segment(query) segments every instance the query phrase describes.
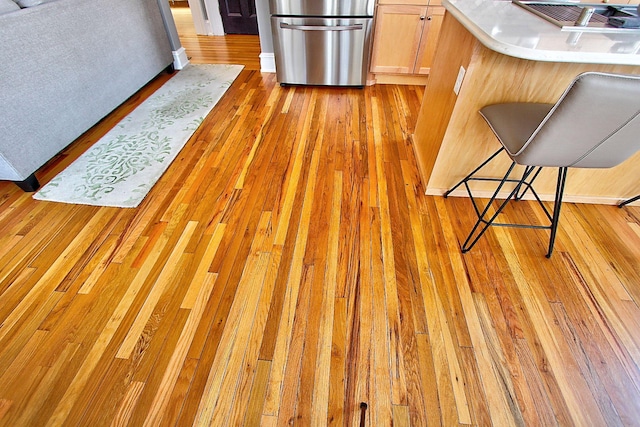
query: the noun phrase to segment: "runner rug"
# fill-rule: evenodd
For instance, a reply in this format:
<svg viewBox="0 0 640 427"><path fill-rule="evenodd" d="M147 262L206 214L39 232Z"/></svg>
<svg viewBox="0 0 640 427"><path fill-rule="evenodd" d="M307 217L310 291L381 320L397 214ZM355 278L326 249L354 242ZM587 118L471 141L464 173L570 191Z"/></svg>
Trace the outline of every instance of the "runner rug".
<svg viewBox="0 0 640 427"><path fill-rule="evenodd" d="M195 65L191 64L179 72L148 98L81 156L34 195L34 199L77 204L132 208L137 207L166 170L195 131L233 82L242 69L242 65Z"/></svg>

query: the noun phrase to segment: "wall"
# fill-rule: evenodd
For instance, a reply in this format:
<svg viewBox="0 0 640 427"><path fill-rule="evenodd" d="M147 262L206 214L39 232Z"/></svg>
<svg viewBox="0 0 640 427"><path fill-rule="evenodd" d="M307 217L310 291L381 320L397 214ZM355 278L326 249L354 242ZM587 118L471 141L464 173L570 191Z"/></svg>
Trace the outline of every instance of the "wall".
<svg viewBox="0 0 640 427"><path fill-rule="evenodd" d="M172 51L174 62L173 64L175 69L181 69L188 64L189 61L187 57L186 52L182 46L178 36L178 34L173 17L168 2L165 0L158 0L157 2L159 7L165 29L167 33Z"/></svg>
<svg viewBox="0 0 640 427"><path fill-rule="evenodd" d="M261 48L262 53L269 53L273 54L274 50L271 30L269 0L256 0L256 6Z"/></svg>
<svg viewBox="0 0 640 427"><path fill-rule="evenodd" d="M260 57L261 69L262 72L276 72L275 59L271 27L270 14L269 0L256 0L256 11L258 22L258 27L260 39L261 51Z"/></svg>

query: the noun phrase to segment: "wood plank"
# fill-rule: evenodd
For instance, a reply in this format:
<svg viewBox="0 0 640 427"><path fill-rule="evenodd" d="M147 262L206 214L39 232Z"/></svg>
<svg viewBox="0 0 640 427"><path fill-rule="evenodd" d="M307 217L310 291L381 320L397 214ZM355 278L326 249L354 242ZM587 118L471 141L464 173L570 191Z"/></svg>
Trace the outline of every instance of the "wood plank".
<svg viewBox="0 0 640 427"><path fill-rule="evenodd" d="M597 373L597 368L592 365L582 342L582 339L569 320L566 312L560 303L553 303L552 307L559 325L563 330L566 336L574 337L568 341L581 372L585 379L596 400L598 407L602 413L607 425L624 425L619 412L615 407L609 395L605 390L607 378L601 378ZM633 414L629 419L629 409L634 409L626 406L623 414L627 420L636 419Z"/></svg>
<svg viewBox="0 0 640 427"><path fill-rule="evenodd" d="M360 240L360 264L359 279L355 287L348 290L347 305L347 337L348 347L346 359L346 395L344 409L345 420L352 425L357 425L360 421L361 413L359 408L362 402L373 404L375 392L372 379L370 375L374 355L372 350L374 301L373 296L373 283L371 263L370 246L366 244L370 235L370 210L366 203L360 203L360 211L359 216L361 225ZM368 200L367 187L363 186L362 201Z"/></svg>
<svg viewBox="0 0 640 427"><path fill-rule="evenodd" d="M165 372L160 386L158 391L155 395L154 399L145 421L145 425L158 425L163 418L169 404L169 399L177 382L186 358L188 349L195 333L196 327L200 321L205 307L211 295L214 283L217 278L217 274L213 273L209 273L204 279L197 295L186 323L183 329L176 347L171 356L169 367Z"/></svg>
<svg viewBox="0 0 640 427"><path fill-rule="evenodd" d="M270 306L276 284L278 271L282 256L281 247L273 246L271 252L263 287L255 318L254 326L249 337L249 345L245 354L244 367L238 382L237 403L233 408L230 422L238 424L249 415L247 411L255 409L256 422L262 413L268 382L268 376L262 378L260 375L265 373L259 371L262 361L259 357ZM242 398L250 395L261 401L254 401ZM262 246L271 246L271 239L266 239L269 243ZM270 374L271 363L268 364Z"/></svg>
<svg viewBox="0 0 640 427"><path fill-rule="evenodd" d="M106 348L115 334L131 304L133 299L143 284L164 247L167 242L164 238L157 242L153 252L153 255L149 257L140 270L131 284L126 295L122 298L109 320L97 339L93 344L80 369L74 377L72 382L66 390L63 397L58 404L50 418L49 423L55 424L66 418L81 393L83 388L90 379L93 371Z"/></svg>
<svg viewBox="0 0 640 427"><path fill-rule="evenodd" d="M13 402L9 400L5 399L0 399L0 420L6 419L5 418L6 414L10 408Z"/></svg>
<svg viewBox="0 0 640 427"><path fill-rule="evenodd" d="M55 291L58 286L80 258L91 242L91 236L97 232L107 220L108 216L104 215L95 215L89 222L68 245L61 255L35 284L30 288L28 293L22 298L20 302L3 322L0 328L0 342L4 340L4 345L8 345L10 341L21 340L25 341L31 333L29 329L34 330L49 314L55 305L51 305L54 299L58 302L65 294ZM13 328L24 315L28 315L28 319L24 323L25 328L20 330Z"/></svg>
<svg viewBox="0 0 640 427"><path fill-rule="evenodd" d="M178 260L183 254L186 246L198 223L191 221L184 231L168 259L165 267L161 272L156 281L152 292L149 293L144 305L138 314L125 340L120 347L116 357L124 359L128 359L133 351L135 346L141 335L142 331L150 317L153 310L160 297L169 283L177 272L175 268L178 264Z"/></svg>
<svg viewBox="0 0 640 427"><path fill-rule="evenodd" d="M321 315L319 328L318 345L319 350L315 369L318 377L313 384L313 401L310 419L311 425L320 427L327 424L328 417L331 377L331 360L336 298L336 294L339 235L343 186L342 171L334 171L334 186L331 215L328 232L327 265L324 280L326 284L323 289L322 306L320 310Z"/></svg>
<svg viewBox="0 0 640 427"><path fill-rule="evenodd" d="M294 251L292 268L288 283L289 284L284 303L284 310L280 321L272 368L264 411L265 415L277 415L283 391L282 386L284 378L284 373L288 358L287 354L292 341L291 332L292 332L301 279L303 275L304 267L302 263L303 255L306 246L309 229L312 204L312 195L315 189L315 175L318 169L320 151L314 150L310 168L308 182L305 192L305 201L303 205L300 223ZM277 228L274 244L281 244L281 234Z"/></svg>
<svg viewBox="0 0 640 427"><path fill-rule="evenodd" d="M115 427L118 426L124 426L128 425L133 411L140 396L144 388L144 383L137 381L131 383L125 397L112 421L111 426Z"/></svg>
<svg viewBox="0 0 640 427"><path fill-rule="evenodd" d="M50 392L51 388L60 374L64 367L73 356L78 349L79 344L69 343L65 348L52 366L42 369L42 375L36 386L29 392L29 398L24 401L24 407L19 409L15 415L18 417L11 421L16 425L26 425L30 424L37 414L42 410L42 406L46 404L46 397Z"/></svg>
<svg viewBox="0 0 640 427"><path fill-rule="evenodd" d="M372 373L374 390L368 411L371 419L371 425L390 425L393 419L392 406L392 377L390 349L388 342L388 332L389 327L388 316L382 308L385 297L384 274L381 228L381 216L378 208L372 207L369 216L371 223L370 233L371 247L371 273L373 284L373 300L377 302L378 309L373 311L373 333L376 338L373 342L373 360Z"/></svg>
<svg viewBox="0 0 640 427"><path fill-rule="evenodd" d="M569 410L572 422L577 424L588 423L600 423L604 425L604 420L591 393L584 383L584 379L577 368L576 361L569 355L570 351L556 324L552 324L553 315L548 301L541 293L540 289L530 285L525 271L521 269L520 264L517 260L517 254L508 249L506 251L511 257L512 270L522 293L526 307L532 318L540 320L533 324L548 361L549 368L558 384ZM510 246L501 230L495 232L503 245Z"/></svg>
<svg viewBox="0 0 640 427"><path fill-rule="evenodd" d="M196 416L197 422L204 424L223 424L229 417L233 400L229 398L220 399L221 394L230 393L239 383L239 378L249 346L247 344L250 340L251 330L256 320L256 316L263 287L255 285L259 283L264 284L264 280L267 274L271 253L259 251L265 240L271 241L270 225L271 217L270 212L263 212L257 229L251 251L254 255L249 258L238 288L246 297L240 300L236 300L230 310L229 319L228 335L223 334L220 342L217 356L222 361L218 363L214 359L214 366L220 366L220 369L212 370L209 376L201 401L199 412ZM254 352L258 346L254 345Z"/></svg>
<svg viewBox="0 0 640 427"><path fill-rule="evenodd" d="M270 370L271 363L260 359L257 364L257 368L255 377L243 423L243 425L260 425L260 421L262 417L262 411Z"/></svg>
<svg viewBox="0 0 640 427"><path fill-rule="evenodd" d="M389 209L389 202L387 194L387 182L384 174L382 134L378 128L378 132L374 132L376 167L378 186L377 190L380 203L380 211L383 265L386 309L389 323L388 336L391 360L390 367L392 371L392 402L397 405L406 404L407 393L402 362L400 335L401 330L394 260L393 237L391 231L391 223ZM381 120L380 115L383 110L378 100L372 100L372 115L375 120Z"/></svg>
<svg viewBox="0 0 640 427"><path fill-rule="evenodd" d="M181 369L177 380L167 406L164 417L162 419L162 426L171 426L176 425L178 419L181 411L184 405L185 398L192 382L197 365L197 360L193 359L187 358Z"/></svg>
<svg viewBox="0 0 640 427"><path fill-rule="evenodd" d="M329 425L342 426L345 422L345 416L344 411L346 396L346 364L347 342L346 335L347 303L345 298L338 297L335 301L333 317L334 321L332 335L330 368L329 403L327 410L327 418L326 423Z"/></svg>
<svg viewBox="0 0 640 427"><path fill-rule="evenodd" d="M485 390L486 393L495 393L504 396L504 401L501 405L504 409L508 408L510 417L506 420L512 425L524 425L525 421L517 398L514 385L509 371L510 367L502 348L505 347L500 341L493 325L491 321L489 311L486 302L481 295L472 295L477 310L479 323L485 338L487 350L494 373L498 378L501 390ZM480 369L486 369L483 363L479 362ZM480 353L479 358L486 356ZM479 375L487 375L485 371ZM488 397L487 400L492 401L492 398ZM474 411L477 415L481 411Z"/></svg>

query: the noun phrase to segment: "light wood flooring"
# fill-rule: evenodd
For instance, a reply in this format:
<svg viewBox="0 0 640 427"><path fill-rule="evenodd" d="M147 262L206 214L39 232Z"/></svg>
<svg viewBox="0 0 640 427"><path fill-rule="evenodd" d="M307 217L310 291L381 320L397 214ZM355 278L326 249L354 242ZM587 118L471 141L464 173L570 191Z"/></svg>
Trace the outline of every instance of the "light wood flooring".
<svg viewBox="0 0 640 427"><path fill-rule="evenodd" d="M401 426L510 425L609 426L640 425L640 208L565 204L555 253L549 261L544 257L547 235L544 231L504 229L491 230L469 254L460 254L459 245L472 225L473 213L467 198L424 197L409 140L423 93L422 87L381 85L360 89L279 87L273 75L246 68L138 209L115 209L35 201L10 183L0 181L0 426L143 426L258 426ZM169 77L162 75L36 174L45 184ZM525 201L514 204L505 214L513 220L540 217L534 205Z"/></svg>

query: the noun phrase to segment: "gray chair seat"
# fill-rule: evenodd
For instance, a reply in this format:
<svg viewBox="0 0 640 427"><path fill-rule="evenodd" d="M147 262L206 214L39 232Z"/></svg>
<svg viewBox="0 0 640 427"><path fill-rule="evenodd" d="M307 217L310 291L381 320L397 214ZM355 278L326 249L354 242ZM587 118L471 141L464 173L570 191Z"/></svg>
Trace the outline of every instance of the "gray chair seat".
<svg viewBox="0 0 640 427"><path fill-rule="evenodd" d="M500 142L512 158L517 155L555 104L535 103L505 103L489 105L481 109L480 113L485 119Z"/></svg>

